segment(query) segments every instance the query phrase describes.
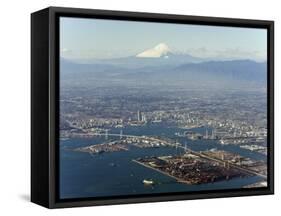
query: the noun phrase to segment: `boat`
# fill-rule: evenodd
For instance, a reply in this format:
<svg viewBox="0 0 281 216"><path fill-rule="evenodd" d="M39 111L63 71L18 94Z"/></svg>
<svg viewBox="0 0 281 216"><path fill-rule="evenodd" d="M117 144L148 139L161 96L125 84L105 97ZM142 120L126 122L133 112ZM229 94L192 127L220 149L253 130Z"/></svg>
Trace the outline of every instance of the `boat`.
<svg viewBox="0 0 281 216"><path fill-rule="evenodd" d="M144 179L143 182L143 184L149 185L153 185L155 183L153 182L155 181L151 180Z"/></svg>

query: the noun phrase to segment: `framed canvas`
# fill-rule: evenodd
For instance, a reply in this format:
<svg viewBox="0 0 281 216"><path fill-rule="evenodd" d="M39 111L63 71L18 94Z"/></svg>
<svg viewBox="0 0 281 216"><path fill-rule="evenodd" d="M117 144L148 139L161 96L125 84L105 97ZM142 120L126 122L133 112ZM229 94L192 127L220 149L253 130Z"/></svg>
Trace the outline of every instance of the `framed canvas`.
<svg viewBox="0 0 281 216"><path fill-rule="evenodd" d="M50 7L33 13L31 17L31 71L32 95L31 114L32 118L31 163L31 201L49 208L178 200L274 194L273 113L274 21L237 19L193 16Z"/></svg>

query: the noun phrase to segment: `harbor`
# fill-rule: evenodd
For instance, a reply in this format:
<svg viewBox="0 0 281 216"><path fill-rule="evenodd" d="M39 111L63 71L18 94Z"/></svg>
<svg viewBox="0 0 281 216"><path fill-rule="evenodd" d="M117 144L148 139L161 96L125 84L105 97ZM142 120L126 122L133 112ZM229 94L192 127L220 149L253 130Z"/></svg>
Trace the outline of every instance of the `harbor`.
<svg viewBox="0 0 281 216"><path fill-rule="evenodd" d="M233 178L241 178L249 176L258 176L264 179L267 179L267 168L265 163L261 161L255 161L237 154L221 150L213 149L206 151L194 151L179 143L166 138L162 139L158 137L148 136L144 136L130 135L121 133L119 134L106 134L106 136L114 136L120 138L116 140L98 144L77 148L74 151L87 152L92 154L111 153L122 151L134 151L134 147L139 148L158 148L169 147L182 150L180 154L172 155L166 155L159 157L154 156L150 158L146 156L142 158L132 159L132 161L147 168L155 170L176 180L177 182L187 184L200 184L213 183L218 181L229 180ZM149 180L144 183L148 184Z"/></svg>

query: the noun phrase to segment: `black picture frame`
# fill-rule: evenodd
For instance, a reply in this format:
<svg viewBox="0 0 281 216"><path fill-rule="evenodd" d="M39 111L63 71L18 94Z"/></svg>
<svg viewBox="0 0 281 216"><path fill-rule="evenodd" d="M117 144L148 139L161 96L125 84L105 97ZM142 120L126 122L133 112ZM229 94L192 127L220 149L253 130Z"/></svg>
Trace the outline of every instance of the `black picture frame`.
<svg viewBox="0 0 281 216"><path fill-rule="evenodd" d="M274 21L240 19L209 17L163 14L101 10L54 7L50 7L45 9L32 13L31 18L31 201L48 208L55 208L102 205L132 203L198 199L228 197L274 194L274 84ZM120 20L189 24L257 28L263 28L267 29L267 64L268 80L267 78L268 90L267 94L268 102L268 153L267 157L268 161L268 186L263 188L250 188L222 190L179 193L159 194L98 198L73 199L61 200L58 196L58 180L59 168L58 164L59 156L58 152L59 116L59 105L58 101L59 95L59 30L58 19L62 16L69 17L94 18Z"/></svg>

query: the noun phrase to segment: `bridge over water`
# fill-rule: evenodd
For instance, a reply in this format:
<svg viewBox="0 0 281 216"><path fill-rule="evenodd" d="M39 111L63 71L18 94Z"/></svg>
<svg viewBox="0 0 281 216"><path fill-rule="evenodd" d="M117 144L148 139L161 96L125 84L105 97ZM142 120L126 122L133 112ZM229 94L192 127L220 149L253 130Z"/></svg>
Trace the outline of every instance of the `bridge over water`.
<svg viewBox="0 0 281 216"><path fill-rule="evenodd" d="M115 133L108 133L107 129L106 132L107 133L95 133L90 135L100 136L104 136L107 138L106 139L110 136L119 137L121 140L124 136L124 138L137 138L146 139L146 140L159 142L172 147L184 149L186 151L194 155L213 161L223 164L225 166L226 164L226 166L235 168L252 175L256 175L263 178L267 178L267 176L262 174L246 168L235 164L231 162L216 158L214 158L200 152L194 151L190 149L185 145L184 146L180 143L176 142L172 143L158 138L143 136L137 135L133 135L123 134L123 132L121 129L119 134Z"/></svg>

